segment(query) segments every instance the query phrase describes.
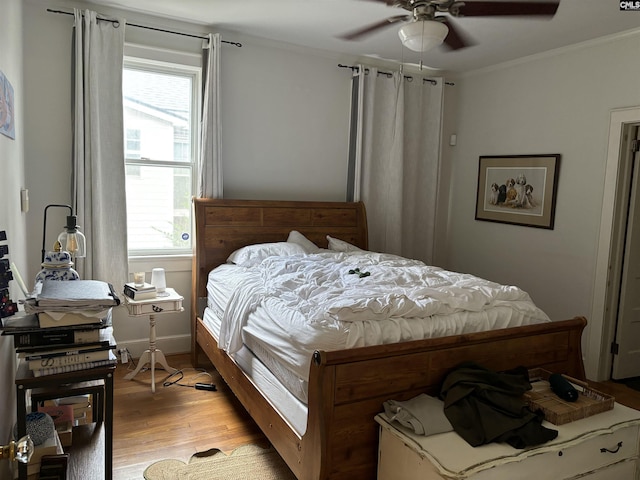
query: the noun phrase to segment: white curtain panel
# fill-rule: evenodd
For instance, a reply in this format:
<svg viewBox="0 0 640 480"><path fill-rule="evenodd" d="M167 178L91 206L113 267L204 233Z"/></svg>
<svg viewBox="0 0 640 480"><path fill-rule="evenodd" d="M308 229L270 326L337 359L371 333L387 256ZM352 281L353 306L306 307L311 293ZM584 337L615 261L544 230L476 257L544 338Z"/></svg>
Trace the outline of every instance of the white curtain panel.
<svg viewBox="0 0 640 480"><path fill-rule="evenodd" d="M203 46L203 79L204 87L201 129L202 141L202 147L199 162L199 173L198 196L202 198L223 198L223 183L221 157L220 106L220 54L221 38L220 34L209 34L208 39Z"/></svg>
<svg viewBox="0 0 640 480"><path fill-rule="evenodd" d="M125 20L118 18L116 23L99 19L94 11L74 9L74 141L73 164L73 206L78 218L78 222L87 239L87 257L79 260L77 266L82 279L97 279L112 283L119 292L128 276L127 251L122 86L123 55Z"/></svg>
<svg viewBox="0 0 640 480"><path fill-rule="evenodd" d="M402 73L382 74L374 67L368 67L369 73L361 78L359 127L360 159L355 162L362 170L354 176L360 181L360 198L366 205L369 229L369 245L371 250L401 255L431 263L433 256L435 220L440 164L440 147L443 97L442 79L433 79L435 83L413 74L408 80Z"/></svg>

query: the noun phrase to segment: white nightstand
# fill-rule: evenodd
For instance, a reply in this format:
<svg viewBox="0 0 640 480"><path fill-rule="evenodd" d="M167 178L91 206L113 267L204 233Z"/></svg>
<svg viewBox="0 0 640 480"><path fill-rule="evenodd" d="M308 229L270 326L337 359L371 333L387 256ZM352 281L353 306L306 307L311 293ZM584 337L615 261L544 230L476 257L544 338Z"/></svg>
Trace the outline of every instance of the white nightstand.
<svg viewBox="0 0 640 480"><path fill-rule="evenodd" d="M179 312L184 310L182 306L183 297L170 287L166 289L167 296L160 296L150 299L136 301L124 296L126 306L131 317L149 316L150 329L149 340L149 349L142 354L135 370L124 377L127 380L131 380L148 364L150 365L151 375L151 389L155 394L155 363L159 364L165 370L171 374L178 370L169 366L162 351L156 347L155 315Z"/></svg>
<svg viewBox="0 0 640 480"><path fill-rule="evenodd" d="M473 448L454 431L430 436L419 436L397 424L389 422L384 414L377 415L376 420L380 425L378 480L411 480L444 479L495 480L503 479L536 480L582 479L587 480L630 479L638 478L638 444L640 436L640 412L616 403L611 410L559 426L544 422L545 426L558 430L559 434L556 439L536 447L519 450L504 444L493 443Z"/></svg>

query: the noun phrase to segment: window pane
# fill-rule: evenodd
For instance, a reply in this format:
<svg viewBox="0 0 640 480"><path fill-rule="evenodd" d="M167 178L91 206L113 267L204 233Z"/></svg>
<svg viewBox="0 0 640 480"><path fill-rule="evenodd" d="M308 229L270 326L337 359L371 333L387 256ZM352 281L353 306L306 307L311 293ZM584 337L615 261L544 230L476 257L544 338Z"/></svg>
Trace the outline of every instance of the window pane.
<svg viewBox="0 0 640 480"><path fill-rule="evenodd" d="M193 172L197 151L195 114L200 90L198 70L188 66L129 58L125 60L123 75L123 92L125 144L128 245L129 254L140 255L191 253L191 201L193 189Z"/></svg>
<svg viewBox="0 0 640 480"><path fill-rule="evenodd" d="M138 166L137 175L127 175L126 193L127 197L128 250L156 250L191 249L191 225L190 212L191 184L191 167L145 166Z"/></svg>
<svg viewBox="0 0 640 480"><path fill-rule="evenodd" d="M190 148L192 132L191 119L192 77L158 72L125 68L123 73L124 121L127 136L127 158L142 158L154 160L191 162Z"/></svg>
<svg viewBox="0 0 640 480"><path fill-rule="evenodd" d="M140 148L140 130L130 129L126 129L126 158L137 159L141 159Z"/></svg>

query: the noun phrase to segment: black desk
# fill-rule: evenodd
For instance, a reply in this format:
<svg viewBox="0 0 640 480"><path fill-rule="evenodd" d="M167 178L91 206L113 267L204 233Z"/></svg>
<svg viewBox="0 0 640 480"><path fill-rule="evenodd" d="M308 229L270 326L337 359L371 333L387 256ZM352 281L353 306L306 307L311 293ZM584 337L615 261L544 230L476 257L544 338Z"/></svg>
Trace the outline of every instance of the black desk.
<svg viewBox="0 0 640 480"><path fill-rule="evenodd" d="M32 390L32 403L34 397L39 400L55 398L62 398L90 393L95 395L95 402L94 419L96 423L104 425L104 462L105 480L112 480L113 414L113 376L116 366L101 367L40 377L34 377L25 362L20 362L15 378L17 401L17 438L21 438L26 432L26 404L27 390ZM18 463L19 480L27 480L27 464ZM73 466L73 446L69 461ZM73 471L72 466L68 471ZM97 464L95 468L100 468ZM67 477L71 480L75 479Z"/></svg>

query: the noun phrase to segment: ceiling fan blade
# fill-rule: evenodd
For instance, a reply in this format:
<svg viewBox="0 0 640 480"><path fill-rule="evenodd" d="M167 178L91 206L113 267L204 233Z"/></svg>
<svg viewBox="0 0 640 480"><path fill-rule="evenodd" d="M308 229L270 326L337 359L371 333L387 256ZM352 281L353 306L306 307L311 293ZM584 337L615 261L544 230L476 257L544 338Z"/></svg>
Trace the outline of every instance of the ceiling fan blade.
<svg viewBox="0 0 640 480"><path fill-rule="evenodd" d="M556 12L559 5L559 1L540 2L519 2L515 1L511 2L477 1L466 1L459 7L457 16L526 16L530 15L549 16L553 16Z"/></svg>
<svg viewBox="0 0 640 480"><path fill-rule="evenodd" d="M367 0L379 3L384 3L390 6L396 6L400 7L405 8L408 10L411 10L411 5L409 0Z"/></svg>
<svg viewBox="0 0 640 480"><path fill-rule="evenodd" d="M408 20L412 17L409 15L397 15L399 16L390 17L384 20L346 34L340 35L339 38L346 40L357 40L375 32L376 31L399 22L403 22Z"/></svg>
<svg viewBox="0 0 640 480"><path fill-rule="evenodd" d="M443 45L444 46L451 50L457 50L474 45L475 44L468 35L462 33L462 32L455 24L451 19L442 18L442 22L448 27L449 31L447 35L444 40Z"/></svg>

